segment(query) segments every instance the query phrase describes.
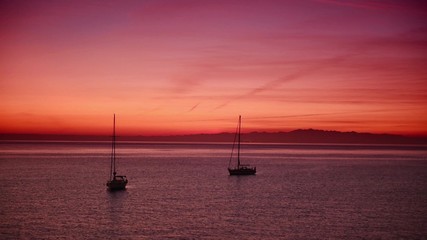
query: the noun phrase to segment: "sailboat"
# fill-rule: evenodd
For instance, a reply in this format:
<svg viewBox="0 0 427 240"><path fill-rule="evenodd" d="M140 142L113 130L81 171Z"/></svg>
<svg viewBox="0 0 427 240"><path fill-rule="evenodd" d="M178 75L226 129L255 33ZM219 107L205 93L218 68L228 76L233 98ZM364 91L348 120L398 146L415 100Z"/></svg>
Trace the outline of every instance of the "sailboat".
<svg viewBox="0 0 427 240"><path fill-rule="evenodd" d="M110 171L110 175L109 179L106 184L108 188L110 191L121 190L125 190L128 182L126 176L118 175L116 175L116 157L115 144L116 140L115 127L115 115L114 113L113 123L113 127L112 148L111 156Z"/></svg>
<svg viewBox="0 0 427 240"><path fill-rule="evenodd" d="M239 114L239 119L238 126L234 140L233 145L232 152L230 158L228 169L230 175L255 175L256 171L256 167L251 167L250 165L246 164L241 164L240 161L240 152L241 132L241 117ZM231 161L233 156L234 149L236 140L236 135L238 139L237 163L237 166L234 168L230 168Z"/></svg>

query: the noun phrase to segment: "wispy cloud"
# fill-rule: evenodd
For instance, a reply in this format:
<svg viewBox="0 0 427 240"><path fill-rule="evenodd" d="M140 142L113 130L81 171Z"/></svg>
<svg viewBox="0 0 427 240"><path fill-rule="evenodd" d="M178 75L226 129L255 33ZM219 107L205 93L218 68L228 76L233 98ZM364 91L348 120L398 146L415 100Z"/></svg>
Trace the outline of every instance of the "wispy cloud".
<svg viewBox="0 0 427 240"><path fill-rule="evenodd" d="M238 100L244 98L251 97L260 93L279 87L284 84L291 81L296 80L305 76L315 73L315 72L348 59L352 55L347 54L328 59L318 60L316 63L294 72L275 80L269 81L264 84L249 91L224 102L216 107L215 109L219 109L226 106L233 101Z"/></svg>
<svg viewBox="0 0 427 240"><path fill-rule="evenodd" d="M192 112L194 110L198 107L200 103L198 103L194 105L188 112Z"/></svg>

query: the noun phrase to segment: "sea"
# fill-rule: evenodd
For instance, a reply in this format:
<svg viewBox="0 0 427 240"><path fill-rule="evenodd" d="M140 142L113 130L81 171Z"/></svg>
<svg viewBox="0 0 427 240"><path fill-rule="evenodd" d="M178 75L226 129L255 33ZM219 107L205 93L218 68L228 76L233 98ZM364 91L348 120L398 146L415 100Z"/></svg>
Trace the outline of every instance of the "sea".
<svg viewBox="0 0 427 240"><path fill-rule="evenodd" d="M107 192L106 183L109 177L111 148L111 142L23 141L0 141L0 239L427 239L427 146L396 145L260 144L241 144L241 163L255 165L258 173L254 176L229 176L227 166L235 164L235 158L230 159L232 146L228 143L117 142L117 172L121 175L126 175L129 181L126 191Z"/></svg>

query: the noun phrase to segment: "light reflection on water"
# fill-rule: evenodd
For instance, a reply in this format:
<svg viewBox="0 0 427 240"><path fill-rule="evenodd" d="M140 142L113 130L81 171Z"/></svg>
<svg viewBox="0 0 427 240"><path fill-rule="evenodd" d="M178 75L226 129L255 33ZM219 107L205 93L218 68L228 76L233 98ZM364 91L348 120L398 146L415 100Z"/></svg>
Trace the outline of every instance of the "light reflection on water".
<svg viewBox="0 0 427 240"><path fill-rule="evenodd" d="M88 143L9 143L0 145L0 192L0 239L33 238L49 239L66 238L130 239L135 238L162 239L296 239L399 238L420 239L426 235L427 186L427 149L421 146L392 146L266 145L243 144L242 149L242 161L258 166L257 176L229 177L227 171L231 145L227 144L190 144L118 143L118 173L127 175L130 180L127 191L110 193L106 189L105 184L108 177L110 142L92 142Z"/></svg>

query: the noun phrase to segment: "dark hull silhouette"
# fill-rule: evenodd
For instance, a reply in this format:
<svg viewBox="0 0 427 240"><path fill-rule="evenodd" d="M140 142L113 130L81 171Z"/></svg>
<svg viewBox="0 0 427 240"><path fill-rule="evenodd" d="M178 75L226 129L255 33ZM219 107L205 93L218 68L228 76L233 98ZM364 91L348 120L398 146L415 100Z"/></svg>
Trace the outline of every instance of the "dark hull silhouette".
<svg viewBox="0 0 427 240"><path fill-rule="evenodd" d="M108 190L113 191L121 190L125 190L127 185L128 181L125 176L115 176L115 178L107 182L107 184Z"/></svg>
<svg viewBox="0 0 427 240"><path fill-rule="evenodd" d="M255 175L256 173L256 167L252 168L242 167L238 168L236 168L234 169L228 168L229 174L232 175Z"/></svg>

